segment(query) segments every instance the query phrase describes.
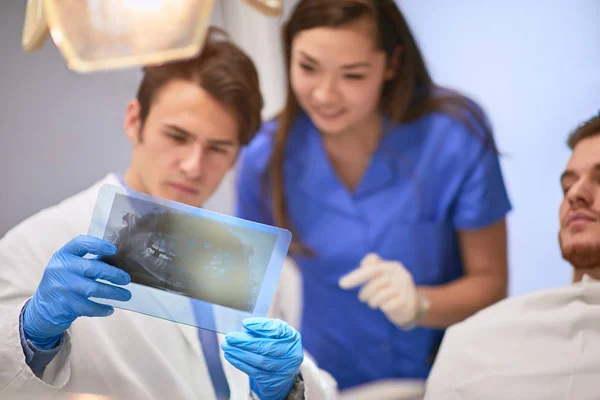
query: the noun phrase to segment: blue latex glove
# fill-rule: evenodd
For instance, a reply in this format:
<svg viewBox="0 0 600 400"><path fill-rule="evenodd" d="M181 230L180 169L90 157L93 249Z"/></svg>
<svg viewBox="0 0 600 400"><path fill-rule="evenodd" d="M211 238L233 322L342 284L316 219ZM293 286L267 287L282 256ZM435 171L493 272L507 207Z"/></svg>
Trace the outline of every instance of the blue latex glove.
<svg viewBox="0 0 600 400"><path fill-rule="evenodd" d="M111 315L114 311L113 307L91 301L87 297L94 297L126 301L131 298L131 293L126 289L95 281L95 279L103 279L118 285L128 284L131 280L129 274L122 270L95 259L83 259L86 254L105 256L114 255L117 249L113 244L94 237L80 235L73 239L53 255L45 270L40 283L32 299L28 302L23 315L23 330L27 339L40 349L47 350L55 346L61 336L76 318L83 316L95 317Z"/></svg>
<svg viewBox="0 0 600 400"><path fill-rule="evenodd" d="M234 366L249 376L251 389L263 400L280 400L285 398L293 386L295 375L303 361L303 350L300 333L281 320L265 318L247 318L242 322L247 332L234 332L228 334L222 348L225 353L225 358Z"/></svg>

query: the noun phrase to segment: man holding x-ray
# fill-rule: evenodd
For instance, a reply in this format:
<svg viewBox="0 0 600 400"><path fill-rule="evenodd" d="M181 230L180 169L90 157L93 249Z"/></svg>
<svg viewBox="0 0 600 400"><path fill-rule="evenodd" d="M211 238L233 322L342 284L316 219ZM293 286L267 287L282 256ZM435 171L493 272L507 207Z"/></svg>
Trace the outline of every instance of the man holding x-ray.
<svg viewBox="0 0 600 400"><path fill-rule="evenodd" d="M75 393L90 393L125 399L246 399L250 397L271 400L288 398L325 399L335 397L335 382L304 355L299 333L282 321L274 319L251 319L244 322L245 332L230 333L221 345L224 353L219 353L219 344L213 333L92 302L88 297L100 297L123 301L130 300L130 292L118 286L129 283L130 277L123 271L101 262L82 258L88 253L105 257L117 251L112 244L83 234L87 231L100 185L107 183L199 207L216 189L235 161L240 147L249 141L259 127L262 104L257 73L250 59L232 43L212 32L197 58L147 68L136 98L127 107L124 127L133 148L130 166L122 176L110 174L88 189L25 220L0 240L0 398L60 398ZM117 286L102 284L95 279L106 279Z"/></svg>

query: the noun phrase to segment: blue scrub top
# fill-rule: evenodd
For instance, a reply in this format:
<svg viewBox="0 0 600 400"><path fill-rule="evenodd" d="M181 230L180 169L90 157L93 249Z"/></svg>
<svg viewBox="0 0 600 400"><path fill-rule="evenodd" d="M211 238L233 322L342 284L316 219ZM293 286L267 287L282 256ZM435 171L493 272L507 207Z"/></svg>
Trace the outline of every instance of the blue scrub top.
<svg viewBox="0 0 600 400"><path fill-rule="evenodd" d="M303 314L301 326L304 347L316 360L320 367L328 371L336 378L341 389L376 380L390 378L427 378L436 352L443 336L444 330L425 328L403 331L390 322L382 312L370 308L358 300L358 290L341 290L338 285L339 278L355 269L367 253L374 252L384 259L400 261L411 273L417 285L442 285L463 276L457 230L483 228L504 218L511 208L497 156L490 146L458 120L442 113L431 113L411 123L389 126L379 145L365 174L355 191L351 192L340 181L326 153L318 131L305 113L298 118L290 132L287 144L284 178L288 210L296 235L316 253L315 257L294 256L303 277ZM263 205L262 181L272 150L276 121L268 121L241 155L237 185L237 217L273 225L271 204Z"/></svg>

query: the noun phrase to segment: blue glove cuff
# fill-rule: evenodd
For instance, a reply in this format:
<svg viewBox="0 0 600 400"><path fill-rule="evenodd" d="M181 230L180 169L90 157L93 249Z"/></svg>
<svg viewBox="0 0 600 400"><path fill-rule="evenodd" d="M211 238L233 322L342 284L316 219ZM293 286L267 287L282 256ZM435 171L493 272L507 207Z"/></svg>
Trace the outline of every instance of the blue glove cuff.
<svg viewBox="0 0 600 400"><path fill-rule="evenodd" d="M281 388L281 390L276 393L272 392L265 395L258 387L254 379L250 378L251 396L253 400L304 400L304 383L302 375L298 372L289 383L289 384Z"/></svg>
<svg viewBox="0 0 600 400"><path fill-rule="evenodd" d="M32 343L37 349L42 350L50 350L54 348L58 343L62 336L62 334L53 337L45 338L41 338L35 337L31 335L30 330L32 322L28 316L29 315L28 310L31 300L31 299L26 302L24 306L24 310L22 314L22 326L23 332L25 339Z"/></svg>

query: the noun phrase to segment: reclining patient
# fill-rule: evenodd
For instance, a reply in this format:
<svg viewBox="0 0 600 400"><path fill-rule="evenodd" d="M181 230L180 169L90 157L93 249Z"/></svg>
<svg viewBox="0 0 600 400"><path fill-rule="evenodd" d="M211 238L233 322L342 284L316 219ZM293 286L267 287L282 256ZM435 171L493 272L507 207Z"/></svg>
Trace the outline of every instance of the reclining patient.
<svg viewBox="0 0 600 400"><path fill-rule="evenodd" d="M564 195L560 208L560 224L559 241L563 258L573 265L574 271L573 284L564 288L549 290L507 299L450 328L446 335L427 384L426 399L447 400L543 399L548 400L595 400L600 398L600 114L574 130L567 141L573 152L560 179Z"/></svg>

